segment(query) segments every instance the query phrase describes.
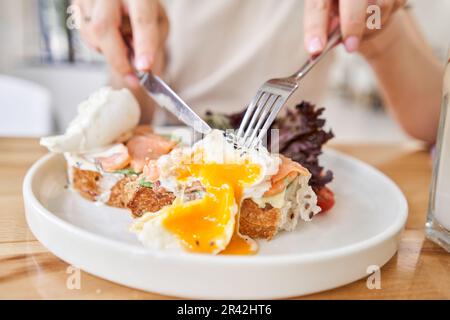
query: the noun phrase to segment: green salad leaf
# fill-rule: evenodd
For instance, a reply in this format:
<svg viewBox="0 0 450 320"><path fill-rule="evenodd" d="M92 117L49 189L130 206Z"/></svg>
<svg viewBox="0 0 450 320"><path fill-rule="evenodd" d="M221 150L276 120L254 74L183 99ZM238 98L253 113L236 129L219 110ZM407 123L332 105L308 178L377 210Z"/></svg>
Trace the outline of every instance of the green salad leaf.
<svg viewBox="0 0 450 320"><path fill-rule="evenodd" d="M148 181L146 181L143 179L139 181L139 185L144 187L151 188L153 187L153 183Z"/></svg>
<svg viewBox="0 0 450 320"><path fill-rule="evenodd" d="M123 169L114 171L114 173L128 175L137 175L139 174L132 169L133 168L127 168Z"/></svg>

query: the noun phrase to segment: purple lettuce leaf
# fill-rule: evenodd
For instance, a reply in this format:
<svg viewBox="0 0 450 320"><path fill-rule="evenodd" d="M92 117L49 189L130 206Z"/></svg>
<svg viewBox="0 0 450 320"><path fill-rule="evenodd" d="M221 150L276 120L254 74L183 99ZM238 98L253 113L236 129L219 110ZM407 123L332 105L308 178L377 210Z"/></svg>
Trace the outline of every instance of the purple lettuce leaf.
<svg viewBox="0 0 450 320"><path fill-rule="evenodd" d="M271 127L271 129L279 129L279 152L306 167L311 173L310 185L315 189L319 189L332 181L333 175L330 170L326 170L319 164L319 157L322 153L322 146L335 136L331 131L324 131L325 120L320 118L325 108L317 108L312 104L304 101L286 112L286 114L278 117ZM237 129L243 117L245 110L241 112L229 115L207 112L206 120L212 127L225 130L231 128ZM268 141L268 146L269 152L274 146L273 141Z"/></svg>

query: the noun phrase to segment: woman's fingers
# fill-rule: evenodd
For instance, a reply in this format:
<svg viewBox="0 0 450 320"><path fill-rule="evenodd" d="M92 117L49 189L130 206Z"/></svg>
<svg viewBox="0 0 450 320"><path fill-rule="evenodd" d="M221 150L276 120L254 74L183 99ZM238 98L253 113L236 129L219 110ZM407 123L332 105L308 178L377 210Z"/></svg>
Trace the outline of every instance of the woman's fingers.
<svg viewBox="0 0 450 320"><path fill-rule="evenodd" d="M164 42L168 31L168 20L163 9L157 0L76 0L75 4L79 5L85 18L82 22L81 35L90 46L103 53L109 65L118 73L124 75L131 74L133 69L129 59L129 47L133 48L135 59L135 68L141 71L147 71L151 69ZM127 28L124 33L124 17L129 18Z"/></svg>
<svg viewBox="0 0 450 320"><path fill-rule="evenodd" d="M321 52L323 49L327 41L327 34L329 19L330 8L331 4L331 0L305 0L304 21L305 47L310 54L313 55Z"/></svg>
<svg viewBox="0 0 450 320"><path fill-rule="evenodd" d="M308 52L313 55L321 52L326 45L328 33L338 24L340 24L344 46L348 52L354 52L358 50L361 41L364 35L377 30L368 30L366 26L367 12L368 5L377 5L381 12L381 28L385 23L396 10L404 6L407 0L305 0L304 21L304 35L305 47Z"/></svg>
<svg viewBox="0 0 450 320"><path fill-rule="evenodd" d="M129 0L128 5L129 15L133 33L133 38L135 58L135 66L138 71L148 71L152 68L159 45L158 7L158 1L152 0L143 1L141 0Z"/></svg>
<svg viewBox="0 0 450 320"><path fill-rule="evenodd" d="M159 45L160 49L163 47L168 37L170 27L169 22L169 20L164 8L158 0L158 16L159 36Z"/></svg>
<svg viewBox="0 0 450 320"><path fill-rule="evenodd" d="M366 24L366 12L368 4L368 0L339 0L339 15L342 35L345 48L349 52L354 52L358 50L361 39L365 30Z"/></svg>
<svg viewBox="0 0 450 320"><path fill-rule="evenodd" d="M120 28L122 19L121 4L119 0L98 0L92 14L92 19L90 23L90 30L98 47L104 55L109 65L123 76L132 72L132 68L129 62L128 55L128 50L120 32Z"/></svg>
<svg viewBox="0 0 450 320"><path fill-rule="evenodd" d="M132 73L133 69L130 63L129 58L129 52L127 47L125 44L121 34L118 29L113 29L106 33L105 33L100 43L100 49L104 56L110 66L122 75L126 75Z"/></svg>
<svg viewBox="0 0 450 320"><path fill-rule="evenodd" d="M89 46L98 51L99 49L91 31L90 30L90 23L92 19L92 14L95 2L95 0L74 0L73 3L74 5L78 6L81 12L81 15L79 23L80 27L80 34L83 39Z"/></svg>
<svg viewBox="0 0 450 320"><path fill-rule="evenodd" d="M152 66L152 72L157 75L161 75L165 69L166 63L166 53L164 49L165 44L168 36L169 30L169 23L168 18L163 7L159 3L158 8L158 17L159 39L158 50L155 56L154 64Z"/></svg>

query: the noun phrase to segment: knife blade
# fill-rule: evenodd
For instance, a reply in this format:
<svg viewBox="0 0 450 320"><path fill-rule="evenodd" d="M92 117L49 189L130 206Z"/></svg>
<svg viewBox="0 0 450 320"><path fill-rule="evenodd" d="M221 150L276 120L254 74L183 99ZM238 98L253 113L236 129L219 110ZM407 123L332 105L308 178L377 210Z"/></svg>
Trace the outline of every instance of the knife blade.
<svg viewBox="0 0 450 320"><path fill-rule="evenodd" d="M145 88L151 97L162 107L170 112L182 122L193 128L196 131L207 134L212 130L210 126L193 111L161 78L154 75L150 72L148 72L140 76L141 85Z"/></svg>

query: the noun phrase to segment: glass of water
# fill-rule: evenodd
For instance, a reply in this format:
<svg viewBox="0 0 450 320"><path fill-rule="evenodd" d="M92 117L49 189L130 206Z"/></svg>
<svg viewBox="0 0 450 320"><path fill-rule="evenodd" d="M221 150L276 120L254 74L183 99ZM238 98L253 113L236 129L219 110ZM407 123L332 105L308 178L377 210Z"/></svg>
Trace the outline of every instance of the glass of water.
<svg viewBox="0 0 450 320"><path fill-rule="evenodd" d="M430 200L426 226L426 230L427 238L437 243L450 253L450 109L450 50L449 50L446 69L444 78L443 95L439 129L436 150L436 157L434 162L432 183L430 193Z"/></svg>

